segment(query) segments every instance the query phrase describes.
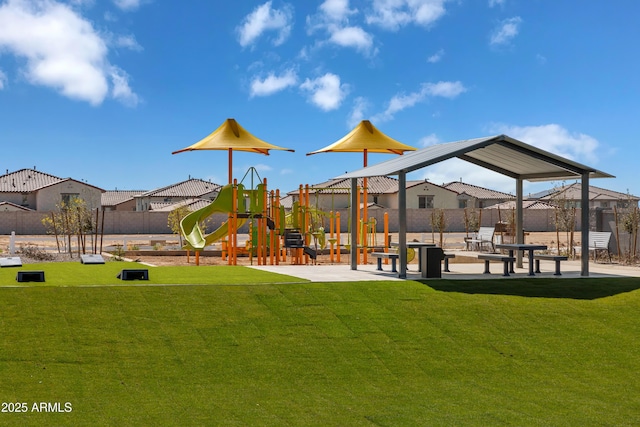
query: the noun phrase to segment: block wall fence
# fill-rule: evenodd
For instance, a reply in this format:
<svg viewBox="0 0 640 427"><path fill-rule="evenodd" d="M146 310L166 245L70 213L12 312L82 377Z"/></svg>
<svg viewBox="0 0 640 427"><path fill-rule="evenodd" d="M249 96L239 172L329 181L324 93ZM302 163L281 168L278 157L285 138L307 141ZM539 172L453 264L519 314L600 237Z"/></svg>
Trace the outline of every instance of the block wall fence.
<svg viewBox="0 0 640 427"><path fill-rule="evenodd" d="M148 211L141 212L125 211L106 211L104 221L104 233L109 234L172 234L167 224L168 213ZM46 230L42 224L42 218L50 214L43 212L7 212L0 212L0 234L9 234L13 232L24 235L37 235L46 234ZM553 210L525 210L524 217L524 230L532 232L542 232L555 231ZM431 232L431 209L407 209L407 232ZM376 219L377 232L384 232L384 213L388 212L390 232L399 232L398 210L370 209L367 217ZM611 223L613 223L613 211L592 210L590 214L591 222L589 229L601 231L611 231ZM460 209L444 210L446 221L446 232L464 232L464 211ZM483 226L494 226L500 219L505 220L509 212L502 211L500 215L497 209L484 209L482 213L481 221ZM348 229L349 215L348 210L339 210L341 217L341 229L344 233ZM227 218L226 214L217 214L212 217L211 227L215 228ZM579 209L576 214L576 230L581 230ZM246 225L239 231L247 232ZM329 227L327 221L324 228L328 231Z"/></svg>

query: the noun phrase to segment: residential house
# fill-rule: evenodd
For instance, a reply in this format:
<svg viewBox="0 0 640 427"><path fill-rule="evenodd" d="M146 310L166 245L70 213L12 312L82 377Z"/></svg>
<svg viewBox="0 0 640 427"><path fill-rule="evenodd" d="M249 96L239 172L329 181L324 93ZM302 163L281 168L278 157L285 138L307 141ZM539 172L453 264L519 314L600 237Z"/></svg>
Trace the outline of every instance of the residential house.
<svg viewBox="0 0 640 427"><path fill-rule="evenodd" d="M621 208L625 208L631 206L638 206L640 197L611 190L605 189L591 185L589 185L589 208L601 208L605 209L614 207ZM582 188L581 183L573 183L534 194L528 196L529 199L545 201L552 204L555 204L561 201L565 202L568 206L580 208L580 204Z"/></svg>
<svg viewBox="0 0 640 427"><path fill-rule="evenodd" d="M23 169L13 172L0 176L0 202L4 202L15 206L5 205L5 210L14 210L16 206L37 211L55 211L63 201L67 203L74 198L82 198L85 202L88 209L101 208L101 196L104 190L84 182L69 178L61 178L39 171L35 169Z"/></svg>
<svg viewBox="0 0 640 427"><path fill-rule="evenodd" d="M457 208L457 193L436 184L423 180L417 181L407 181L407 208L439 208L448 209ZM309 197L311 205L325 211L344 209L350 206L351 200L351 194L350 180L339 180L333 179L322 183L309 186ZM398 180L392 177L383 176L367 178L367 201L368 207L375 208L398 209ZM288 192L286 197L281 202L284 206L299 200L299 190ZM358 179L358 186L362 188L365 179ZM365 202L360 200L361 207Z"/></svg>
<svg viewBox="0 0 640 427"><path fill-rule="evenodd" d="M453 191L458 194L457 198L458 202L457 208L485 208L500 203L515 199L515 197L511 194L501 192L462 182L463 181L454 181L447 184L443 184L443 187Z"/></svg>
<svg viewBox="0 0 640 427"><path fill-rule="evenodd" d="M25 212L32 211L32 209L27 208L10 202L2 201L4 202L0 202L0 212Z"/></svg>
<svg viewBox="0 0 640 427"><path fill-rule="evenodd" d="M107 190L102 195L102 209L108 211L136 211L136 201L135 197L147 192L149 190Z"/></svg>
<svg viewBox="0 0 640 427"><path fill-rule="evenodd" d="M155 207L165 206L189 199L205 199L211 201L217 197L221 186L212 182L193 178L175 184L134 196L136 203L136 211L148 211Z"/></svg>

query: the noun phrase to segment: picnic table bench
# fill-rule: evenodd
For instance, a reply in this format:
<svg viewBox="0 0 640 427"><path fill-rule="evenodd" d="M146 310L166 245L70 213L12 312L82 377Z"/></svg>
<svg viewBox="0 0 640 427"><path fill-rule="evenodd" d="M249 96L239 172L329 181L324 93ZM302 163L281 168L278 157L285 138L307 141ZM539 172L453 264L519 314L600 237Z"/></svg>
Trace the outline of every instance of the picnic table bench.
<svg viewBox="0 0 640 427"><path fill-rule="evenodd" d="M556 255L550 254L535 254L535 273L541 273L540 268L540 259L555 261L555 270L554 275L558 276L561 275L560 269L560 265L561 261L569 260L567 256Z"/></svg>
<svg viewBox="0 0 640 427"><path fill-rule="evenodd" d="M397 261L399 258L399 254L390 252L372 252L370 256L377 258L377 270L382 271L382 259L391 259L392 263L392 272L397 272L397 267L396 269Z"/></svg>
<svg viewBox="0 0 640 427"><path fill-rule="evenodd" d="M455 254L447 253L445 253L444 256L444 271L446 272L450 272L449 267L449 259L455 258Z"/></svg>
<svg viewBox="0 0 640 427"><path fill-rule="evenodd" d="M515 262L516 258L512 256L509 256L501 254L494 254L484 253L482 254L478 254L478 259L482 259L485 263L485 267L484 274L490 274L490 270L489 267L490 261L498 261L504 263L504 271L503 276L510 276L509 272L511 264Z"/></svg>

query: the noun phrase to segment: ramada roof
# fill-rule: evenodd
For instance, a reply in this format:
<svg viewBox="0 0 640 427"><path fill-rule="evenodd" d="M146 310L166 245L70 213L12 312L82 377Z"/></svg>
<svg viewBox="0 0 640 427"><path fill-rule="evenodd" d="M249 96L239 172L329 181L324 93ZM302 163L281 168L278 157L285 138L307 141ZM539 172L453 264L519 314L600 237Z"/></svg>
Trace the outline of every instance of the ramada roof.
<svg viewBox="0 0 640 427"><path fill-rule="evenodd" d="M0 192L5 193L27 193L34 192L52 185L67 181L72 181L81 182L70 178L62 178L32 169L22 169L17 171L0 176ZM92 185L85 183L81 183L89 186L105 191Z"/></svg>

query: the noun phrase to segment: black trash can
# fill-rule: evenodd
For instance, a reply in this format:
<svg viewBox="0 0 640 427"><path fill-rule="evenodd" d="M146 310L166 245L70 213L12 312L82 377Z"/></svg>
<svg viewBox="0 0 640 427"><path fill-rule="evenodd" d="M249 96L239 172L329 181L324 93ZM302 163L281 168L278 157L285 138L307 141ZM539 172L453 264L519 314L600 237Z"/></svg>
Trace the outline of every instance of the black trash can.
<svg viewBox="0 0 640 427"><path fill-rule="evenodd" d="M422 278L441 278L442 276L441 263L444 258L444 252L442 248L438 247L426 247L422 252L422 256L420 260L421 272Z"/></svg>

